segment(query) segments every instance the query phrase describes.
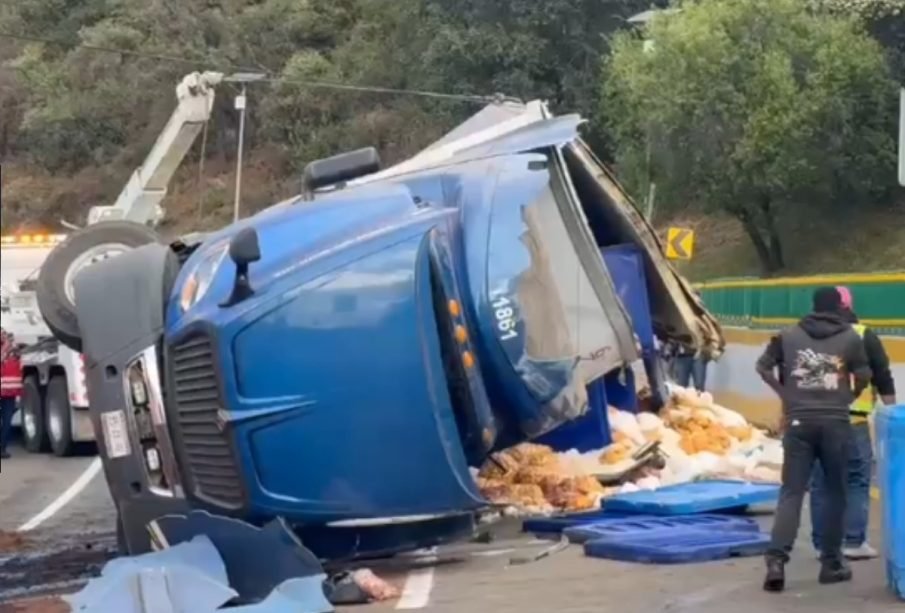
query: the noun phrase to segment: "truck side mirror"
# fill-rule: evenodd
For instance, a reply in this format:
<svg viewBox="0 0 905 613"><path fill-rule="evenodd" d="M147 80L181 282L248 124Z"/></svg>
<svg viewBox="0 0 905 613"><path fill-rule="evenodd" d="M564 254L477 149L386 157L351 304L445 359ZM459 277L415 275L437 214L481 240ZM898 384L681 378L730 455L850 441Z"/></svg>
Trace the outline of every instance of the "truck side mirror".
<svg viewBox="0 0 905 613"><path fill-rule="evenodd" d="M236 275L231 295L220 307L230 307L245 300L254 294L249 281L249 265L261 259L258 235L254 228L245 228L237 233L232 239L229 246L229 256L236 266Z"/></svg>

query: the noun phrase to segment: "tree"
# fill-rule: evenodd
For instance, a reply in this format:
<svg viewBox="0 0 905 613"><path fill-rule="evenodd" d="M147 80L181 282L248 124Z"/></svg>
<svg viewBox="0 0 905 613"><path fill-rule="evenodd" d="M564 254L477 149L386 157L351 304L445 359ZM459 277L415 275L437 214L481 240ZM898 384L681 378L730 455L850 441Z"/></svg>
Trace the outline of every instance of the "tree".
<svg viewBox="0 0 905 613"><path fill-rule="evenodd" d="M540 98L548 101L556 112L579 112L590 116L598 108L599 88L593 76L599 73L602 57L606 57L613 34L626 26L628 17L655 6L667 6L668 0L494 0L422 0L433 35L423 55L433 74L430 86L453 88L461 92L488 94L498 93L528 99ZM596 131L588 136L597 148L609 146L604 135Z"/></svg>
<svg viewBox="0 0 905 613"><path fill-rule="evenodd" d="M815 9L835 14L854 16L863 21L872 35L880 41L888 51L890 62L896 79L901 83L905 83L905 3L900 0L811 0Z"/></svg>
<svg viewBox="0 0 905 613"><path fill-rule="evenodd" d="M894 170L894 86L879 45L851 20L813 12L797 0L705 0L684 3L681 13L656 17L643 32L652 46L633 34L618 35L607 67L602 110L616 140L620 170L638 193L649 179L657 182L659 203L674 210L690 207L729 213L741 222L759 257L764 273L773 274L785 266L781 229L795 217L788 213L832 214L841 207L858 207L891 186Z"/></svg>

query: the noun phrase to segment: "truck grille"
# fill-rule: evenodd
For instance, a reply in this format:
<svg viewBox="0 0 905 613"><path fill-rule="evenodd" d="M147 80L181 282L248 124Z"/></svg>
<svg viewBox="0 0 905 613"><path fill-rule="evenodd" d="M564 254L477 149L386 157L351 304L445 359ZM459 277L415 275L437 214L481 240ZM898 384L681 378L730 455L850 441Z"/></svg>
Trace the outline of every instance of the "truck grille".
<svg viewBox="0 0 905 613"><path fill-rule="evenodd" d="M189 487L196 497L221 507L232 509L240 508L244 502L242 484L229 436L218 424L218 413L223 407L220 395L213 348L209 338L205 336L195 336L172 347L171 358L172 387L174 394L182 457Z"/></svg>

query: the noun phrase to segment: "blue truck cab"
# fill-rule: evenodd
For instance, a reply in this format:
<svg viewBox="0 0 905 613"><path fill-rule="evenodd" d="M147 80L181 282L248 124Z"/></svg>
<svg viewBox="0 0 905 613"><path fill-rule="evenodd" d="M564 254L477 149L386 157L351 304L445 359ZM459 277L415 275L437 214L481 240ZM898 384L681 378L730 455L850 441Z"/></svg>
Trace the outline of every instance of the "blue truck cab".
<svg viewBox="0 0 905 613"><path fill-rule="evenodd" d="M619 236L647 249L653 233L623 210L617 220L596 191L608 189L578 137L578 116L552 117L542 104L492 106L413 159L380 172L375 151L364 150L313 163L306 172L306 192L190 244L150 244L85 270L75 280L75 300L81 345L91 362L92 411L107 475L130 549L141 549L139 530L151 517L183 508L199 508L256 522L280 517L300 529L418 523L449 517L470 517L488 507L469 472L496 450L544 435L586 413L588 383L640 359L637 338L600 257L600 242L621 223ZM649 253L650 277L663 295L651 301L662 330L702 346L718 344L719 333L689 289L656 253Z"/></svg>

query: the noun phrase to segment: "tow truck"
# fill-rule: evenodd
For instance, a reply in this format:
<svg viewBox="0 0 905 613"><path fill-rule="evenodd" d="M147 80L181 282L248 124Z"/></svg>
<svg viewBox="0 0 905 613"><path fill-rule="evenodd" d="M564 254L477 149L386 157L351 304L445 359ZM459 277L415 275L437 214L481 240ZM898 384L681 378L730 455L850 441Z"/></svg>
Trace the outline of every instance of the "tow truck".
<svg viewBox="0 0 905 613"><path fill-rule="evenodd" d="M59 456L69 455L78 445L95 442L89 415L85 369L82 356L54 339L38 310L34 288L36 275L50 251L65 239L66 235L31 233L0 237L0 277L2 281L0 292L0 315L3 328L13 333L22 352L23 374L23 395L20 401L21 411L17 413L14 424L22 427L25 449L34 453L51 450Z"/></svg>
<svg viewBox="0 0 905 613"><path fill-rule="evenodd" d="M343 555L370 555L387 545L379 536L391 534L392 550L436 544L473 530L475 517L488 507L469 472L493 451L546 435L585 416L589 408L586 385L639 362L639 346L632 322L603 263L600 248L631 242L642 254L652 319L658 333L716 355L724 346L720 329L686 282L665 259L657 237L613 177L578 136L579 116L553 116L542 102L492 104L421 153L397 166L382 170L377 150L368 148L310 163L303 172L304 193L216 232L166 244L147 226L120 220L82 228L53 250L38 279L38 306L58 340L87 355L91 413L108 484L117 507L122 548L133 553L150 549L148 524L160 516L199 508L259 523L278 516L303 533L315 552L328 557L338 540L351 544ZM68 275L87 250L111 243L135 247Z"/></svg>
<svg viewBox="0 0 905 613"><path fill-rule="evenodd" d="M58 456L69 456L82 445L96 440L88 412L89 403L84 358L73 338L65 338L65 329L54 326L55 316L43 317L38 307L38 300L59 312L59 303L71 304L73 279L84 267L119 254L156 236L153 230L163 218L162 202L172 177L210 116L216 86L223 77L219 72L189 73L176 88L177 106L145 160L133 173L113 204L91 207L86 226L93 227L91 244L84 244L79 236L32 233L4 236L0 240L0 273L2 277L2 308L3 326L13 333L22 347L24 389L19 416L26 449L35 453L50 450ZM54 247L70 239L82 248L80 256L60 270L58 260L49 257ZM56 295L41 294L36 278L48 266L48 273L64 278L62 292Z"/></svg>

